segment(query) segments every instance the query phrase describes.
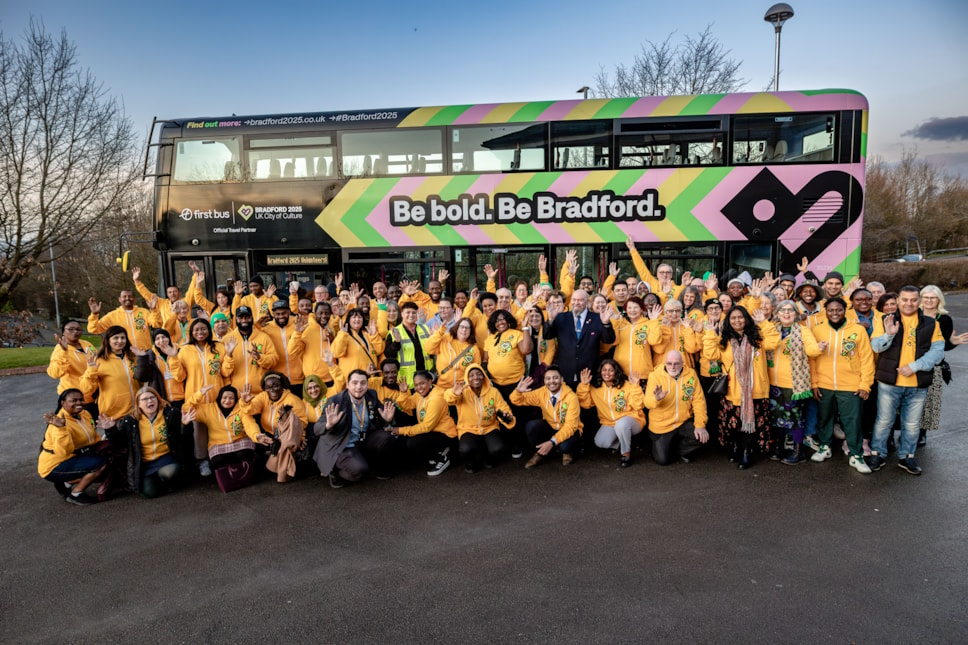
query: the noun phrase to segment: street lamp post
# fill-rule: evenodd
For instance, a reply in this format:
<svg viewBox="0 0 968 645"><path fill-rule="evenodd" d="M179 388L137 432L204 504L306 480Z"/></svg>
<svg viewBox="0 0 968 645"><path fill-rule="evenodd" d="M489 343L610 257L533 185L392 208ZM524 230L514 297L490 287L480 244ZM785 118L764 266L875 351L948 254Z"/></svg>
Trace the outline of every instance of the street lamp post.
<svg viewBox="0 0 968 645"><path fill-rule="evenodd" d="M590 87L586 85L578 89L576 93L583 94L583 99L587 100Z"/></svg>
<svg viewBox="0 0 968 645"><path fill-rule="evenodd" d="M775 32L775 53L774 76L774 91L778 91L779 83L780 37L783 24L788 20L793 17L794 13L793 9L789 4L783 3L777 3L769 8L764 16L764 20L774 26Z"/></svg>

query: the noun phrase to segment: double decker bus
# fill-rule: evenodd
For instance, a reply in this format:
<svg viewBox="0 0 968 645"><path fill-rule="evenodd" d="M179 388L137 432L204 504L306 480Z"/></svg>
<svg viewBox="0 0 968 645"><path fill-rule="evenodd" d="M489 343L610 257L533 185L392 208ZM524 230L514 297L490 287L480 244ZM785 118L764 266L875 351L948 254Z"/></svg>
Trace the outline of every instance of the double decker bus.
<svg viewBox="0 0 968 645"><path fill-rule="evenodd" d="M866 98L852 90L825 90L528 102L276 115L155 119L148 142L158 131L154 177L155 245L160 252L162 283L186 284L189 260L204 265L209 288L261 274L268 284L326 284L337 271L345 274L344 283L426 279L444 267L452 275L450 289L483 284L482 266L490 264L499 270L502 283L534 279L539 254L549 258L549 271L556 271L569 248L578 250L580 272L602 281L612 260L633 272L625 242L629 236L652 269L660 261L700 274L704 271L796 272L796 264L805 256L816 274L836 269L849 277L859 273L868 110Z"/></svg>

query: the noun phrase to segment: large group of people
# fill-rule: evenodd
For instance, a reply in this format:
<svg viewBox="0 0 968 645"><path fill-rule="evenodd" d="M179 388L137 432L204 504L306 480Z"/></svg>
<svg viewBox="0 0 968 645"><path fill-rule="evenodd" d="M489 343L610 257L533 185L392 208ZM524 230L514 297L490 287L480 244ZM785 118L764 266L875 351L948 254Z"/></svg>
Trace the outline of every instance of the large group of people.
<svg viewBox="0 0 968 645"><path fill-rule="evenodd" d="M656 465L688 462L717 445L740 470L752 467L759 453L785 465L825 461L842 449L850 467L864 474L883 468L892 449L902 470L919 476L915 452L938 425L947 351L968 341L968 333L957 334L938 287L902 286L897 293L831 272L819 281L804 258L797 275L751 277L748 272L674 278L673 266L661 263L653 274L629 238L632 272L625 280L613 262L602 285L578 271L577 252L568 251L555 286L542 256L533 281L501 285L495 268L485 265L486 288L444 293L449 274L442 269L426 287L416 281L344 285L340 273L329 286L290 284L286 295L256 276L206 298L204 274L198 267L186 293L171 285L162 299L140 282L140 269L132 269L134 289L121 291L117 309L102 314L102 304L91 298L87 332L102 335L99 349L82 339L85 323L68 319L57 338L47 374L58 381L58 408L44 415L47 425L37 469L68 502L83 506L125 490L155 498L194 477L213 477L225 493L270 475L279 482L320 474L335 488L417 467L436 478L458 460L469 473L515 459L533 469L557 454L565 467L585 452L599 449L617 454L619 468L632 466L635 443L649 452ZM135 292L144 298L146 307L136 306Z"/></svg>

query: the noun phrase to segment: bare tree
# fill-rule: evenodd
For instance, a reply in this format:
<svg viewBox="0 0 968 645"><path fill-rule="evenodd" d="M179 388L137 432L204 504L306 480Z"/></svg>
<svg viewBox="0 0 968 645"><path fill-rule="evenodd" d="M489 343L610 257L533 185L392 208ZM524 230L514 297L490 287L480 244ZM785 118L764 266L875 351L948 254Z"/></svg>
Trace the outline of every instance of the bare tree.
<svg viewBox="0 0 968 645"><path fill-rule="evenodd" d="M611 74L602 66L596 78L596 95L606 97L681 95L734 92L743 88L748 81L738 76L742 62L730 57L730 52L711 32L711 25L694 38L687 35L683 42L673 43L674 31L662 42L647 41L630 66L619 63Z"/></svg>
<svg viewBox="0 0 968 645"><path fill-rule="evenodd" d="M32 20L21 41L9 40L0 32L0 309L8 303L13 292L35 264L49 261L49 248L55 249L55 256L68 254L82 242L100 217L117 210L137 174L133 130L120 105L93 76L90 71L79 67L76 47L63 31L56 40L39 24Z"/></svg>

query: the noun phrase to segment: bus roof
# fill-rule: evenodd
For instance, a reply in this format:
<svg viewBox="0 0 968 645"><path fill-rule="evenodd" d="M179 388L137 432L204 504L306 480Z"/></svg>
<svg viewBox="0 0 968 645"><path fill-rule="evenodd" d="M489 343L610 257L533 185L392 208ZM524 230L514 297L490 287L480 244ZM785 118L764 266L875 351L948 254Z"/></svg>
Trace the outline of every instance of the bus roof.
<svg viewBox="0 0 968 645"><path fill-rule="evenodd" d="M182 118L161 121L164 129L179 128L185 133L261 129L305 130L322 128L413 127L603 119L829 111L834 110L868 110L868 100L858 91L846 89L819 89L815 90L695 95L563 100L359 110L243 116Z"/></svg>

